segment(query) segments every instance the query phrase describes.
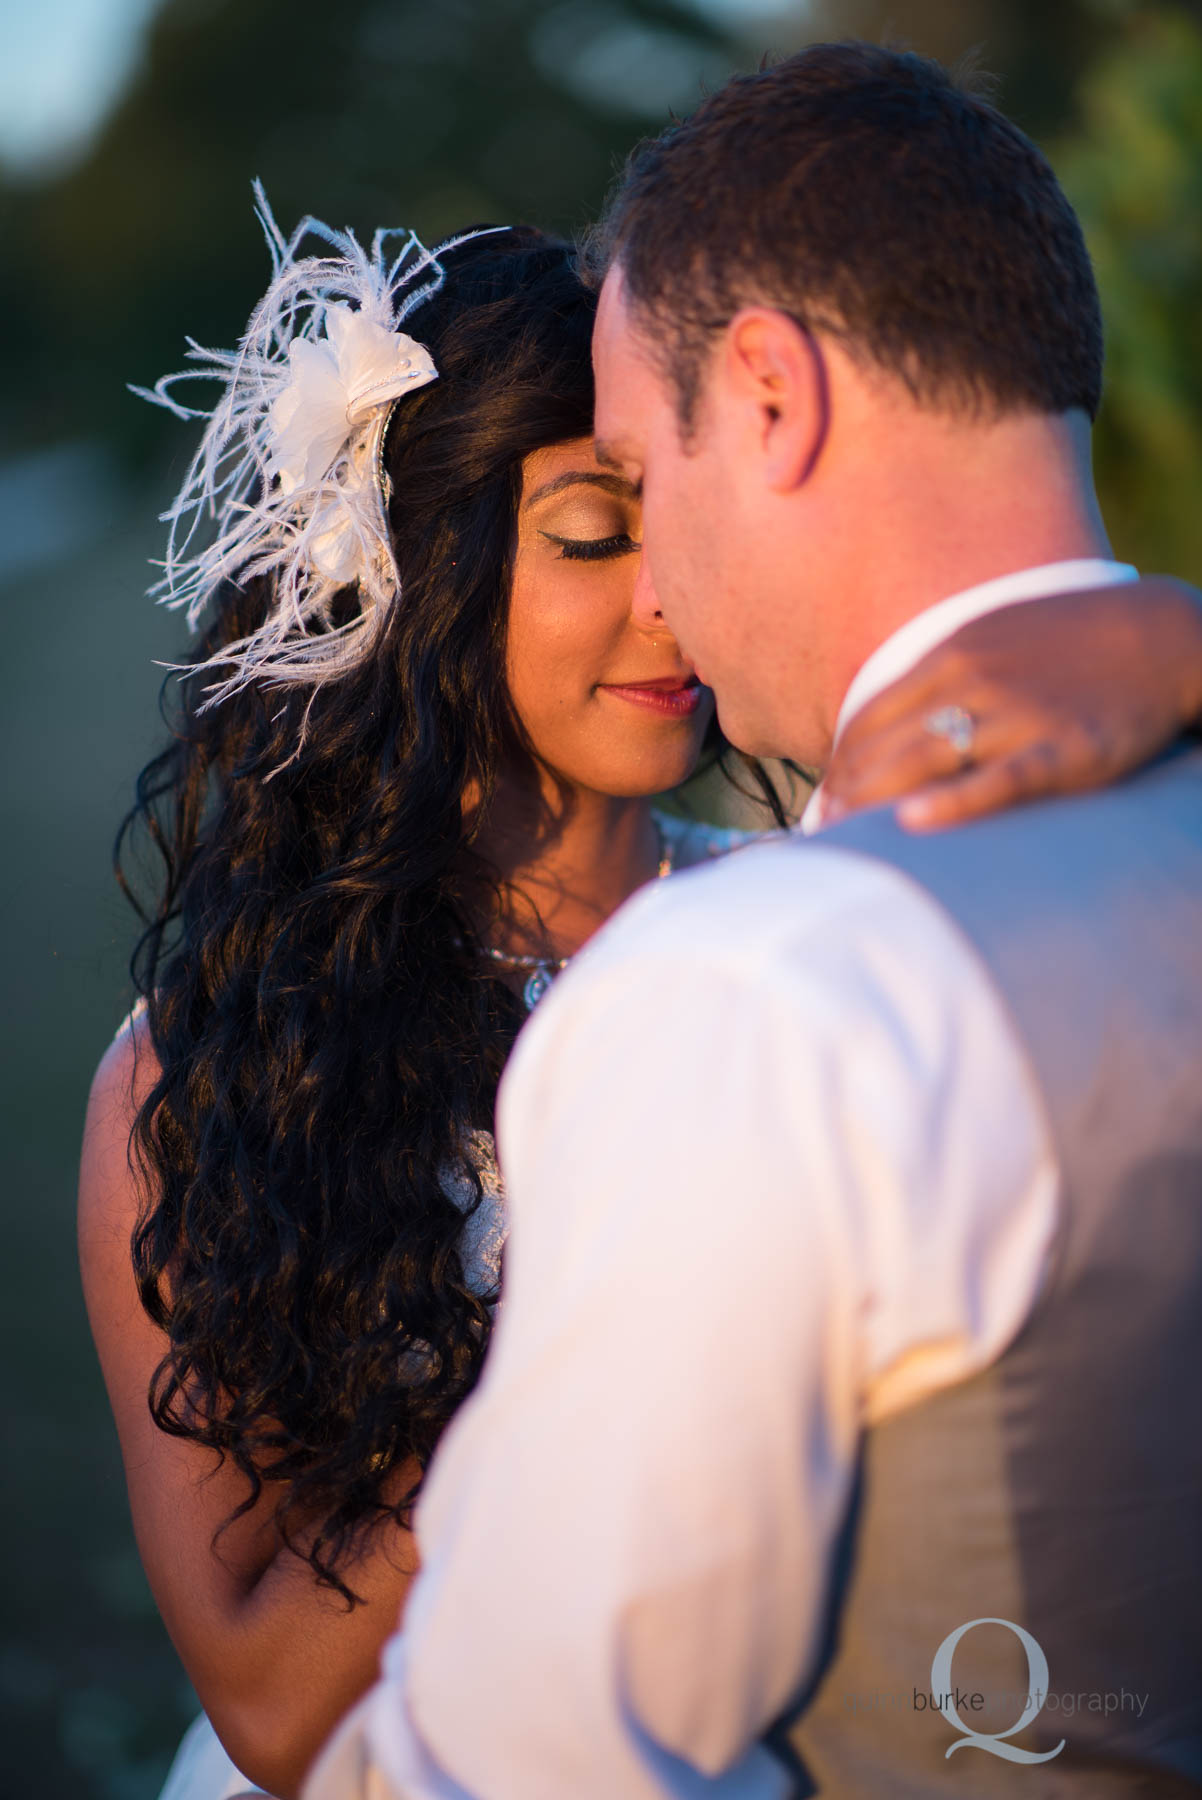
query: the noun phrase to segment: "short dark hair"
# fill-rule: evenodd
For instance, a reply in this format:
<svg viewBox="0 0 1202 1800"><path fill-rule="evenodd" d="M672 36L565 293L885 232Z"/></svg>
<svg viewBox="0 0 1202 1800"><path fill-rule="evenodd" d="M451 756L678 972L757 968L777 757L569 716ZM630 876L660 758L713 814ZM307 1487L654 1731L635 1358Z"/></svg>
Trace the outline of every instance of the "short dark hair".
<svg viewBox="0 0 1202 1800"><path fill-rule="evenodd" d="M1103 343L1099 296L1079 223L1044 155L1010 120L934 61L909 52L847 42L813 45L754 74L737 76L706 98L695 114L635 148L588 248L594 277L617 261L634 314L677 389L682 423L691 423L706 352L713 338L744 305L769 303L808 328L836 334L849 350L901 378L921 404L990 413L1083 410L1093 419L1100 401Z"/></svg>

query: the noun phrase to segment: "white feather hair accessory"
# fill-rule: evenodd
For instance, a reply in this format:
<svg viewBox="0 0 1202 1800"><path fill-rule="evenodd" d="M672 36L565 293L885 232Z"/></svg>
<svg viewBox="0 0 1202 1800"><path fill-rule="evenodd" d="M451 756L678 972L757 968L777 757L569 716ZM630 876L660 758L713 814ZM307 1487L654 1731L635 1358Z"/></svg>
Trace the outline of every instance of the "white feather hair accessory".
<svg viewBox="0 0 1202 1800"><path fill-rule="evenodd" d="M188 357L196 366L132 391L185 419L204 418L206 427L179 494L161 520L170 526L163 575L149 593L168 607L183 609L193 630L213 593L225 581L271 576L273 601L261 627L187 669L212 671L206 707L257 680L279 686L320 684L339 677L370 655L400 584L388 528L389 485L381 457L388 424L398 399L438 378L429 350L401 329L408 317L443 284L442 257L470 239L505 227L469 232L427 250L410 230L380 229L366 252L352 232L336 230L309 216L284 240L258 181L254 183L256 209L272 258L273 277L236 351L207 350L189 338ZM224 390L211 411L184 406L171 391L176 382L218 381ZM358 587L359 611L349 620L334 625L330 602L351 584ZM328 247L322 255L298 256L301 243L312 236Z"/></svg>

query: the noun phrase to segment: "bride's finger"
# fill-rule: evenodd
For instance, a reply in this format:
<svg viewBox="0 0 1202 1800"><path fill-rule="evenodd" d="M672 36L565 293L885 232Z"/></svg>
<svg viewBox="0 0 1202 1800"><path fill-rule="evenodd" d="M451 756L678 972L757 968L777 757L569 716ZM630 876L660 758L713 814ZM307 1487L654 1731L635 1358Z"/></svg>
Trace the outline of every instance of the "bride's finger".
<svg viewBox="0 0 1202 1800"><path fill-rule="evenodd" d="M908 795L896 806L897 821L907 830L917 832L933 831L959 825L1017 804L1100 784L1104 779L1099 762L1070 758L1061 744L1044 739L1002 758L969 769L959 776Z"/></svg>
<svg viewBox="0 0 1202 1800"><path fill-rule="evenodd" d="M870 733L858 729L859 719L836 751L823 784L823 793L829 812L851 812L886 803L937 781L957 776L967 767L968 757L945 736L932 732L923 719L907 714L884 728ZM975 721L972 760L986 760L1006 753L1015 746L988 716Z"/></svg>
<svg viewBox="0 0 1202 1800"><path fill-rule="evenodd" d="M953 692L959 703L967 705L963 695L977 687L982 671L978 661L972 661L954 638L929 655L871 699L854 715L841 741L851 744L871 740L895 727L922 717L948 701Z"/></svg>

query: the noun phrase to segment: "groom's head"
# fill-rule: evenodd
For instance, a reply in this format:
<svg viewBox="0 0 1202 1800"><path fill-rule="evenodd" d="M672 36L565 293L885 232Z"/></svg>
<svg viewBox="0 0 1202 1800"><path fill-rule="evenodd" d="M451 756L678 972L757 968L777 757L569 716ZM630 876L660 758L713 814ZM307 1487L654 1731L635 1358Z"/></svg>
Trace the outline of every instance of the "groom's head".
<svg viewBox="0 0 1202 1800"><path fill-rule="evenodd" d="M595 346L600 449L644 485L646 572L641 604L656 605L717 693L726 730L747 748L821 758L841 695L860 660L905 617L948 591L1001 571L991 540L1012 530L1009 567L1084 550L1067 515L1089 509L1075 487L1101 390L1102 336L1097 292L1079 225L1044 157L1013 124L927 59L859 44L817 45L757 74L733 79L688 119L635 151L594 241L604 282ZM929 568L914 570L916 533L929 547ZM977 518L982 541L969 546L961 513Z"/></svg>

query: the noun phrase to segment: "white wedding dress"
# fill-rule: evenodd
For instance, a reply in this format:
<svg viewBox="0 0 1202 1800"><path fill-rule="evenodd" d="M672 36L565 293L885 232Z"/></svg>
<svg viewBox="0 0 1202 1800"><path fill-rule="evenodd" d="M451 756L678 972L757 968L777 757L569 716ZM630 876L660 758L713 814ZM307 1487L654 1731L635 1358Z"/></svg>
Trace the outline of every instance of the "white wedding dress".
<svg viewBox="0 0 1202 1800"><path fill-rule="evenodd" d="M466 1149L480 1176L483 1193L480 1205L465 1220L462 1249L469 1285L479 1294L493 1293L499 1284L502 1249L506 1232L504 1193L492 1136L486 1132L474 1132ZM202 1713L185 1733L158 1800L239 1800L266 1794L241 1773L222 1746L207 1716ZM674 873L759 839L760 833L722 829L656 813L665 849L665 866ZM466 1210L474 1190L466 1176L444 1176L447 1192Z"/></svg>

